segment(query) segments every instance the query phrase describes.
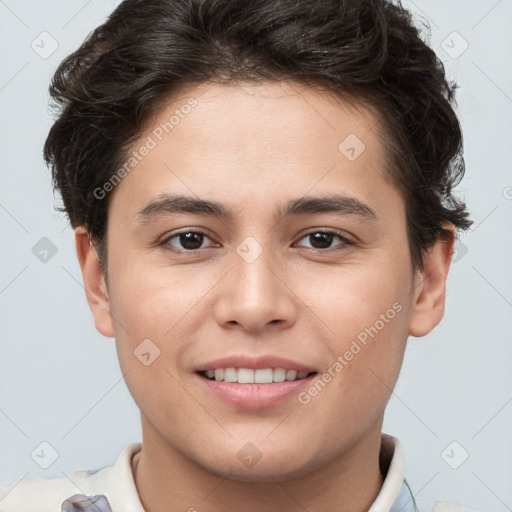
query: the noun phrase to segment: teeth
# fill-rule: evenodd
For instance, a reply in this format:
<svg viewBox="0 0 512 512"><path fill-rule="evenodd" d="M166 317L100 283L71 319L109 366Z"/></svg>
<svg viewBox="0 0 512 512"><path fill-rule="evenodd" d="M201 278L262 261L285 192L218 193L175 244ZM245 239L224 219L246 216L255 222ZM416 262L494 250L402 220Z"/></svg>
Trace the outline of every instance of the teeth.
<svg viewBox="0 0 512 512"><path fill-rule="evenodd" d="M286 380L291 381L291 380L295 380L297 376L297 372L294 370L288 370L286 373Z"/></svg>
<svg viewBox="0 0 512 512"><path fill-rule="evenodd" d="M272 383L273 381L273 370L271 369L257 369L256 371L255 369L254 379L254 383Z"/></svg>
<svg viewBox="0 0 512 512"><path fill-rule="evenodd" d="M287 370L283 368L272 369L272 368L263 369L233 368L221 368L213 370L209 370L205 372L206 377L212 380L230 382L236 382L244 384L250 384L255 383L260 384L276 382L292 381L305 378L309 373L305 371L298 372L295 370Z"/></svg>
<svg viewBox="0 0 512 512"><path fill-rule="evenodd" d="M273 371L273 382L282 382L286 380L286 370L281 368L279 368L274 370Z"/></svg>
<svg viewBox="0 0 512 512"><path fill-rule="evenodd" d="M240 368L238 371L238 382L241 383L254 383L255 381L255 370L251 369Z"/></svg>
<svg viewBox="0 0 512 512"><path fill-rule="evenodd" d="M235 368L226 368L224 371L224 381L229 382L237 382L238 378L237 373L237 369Z"/></svg>

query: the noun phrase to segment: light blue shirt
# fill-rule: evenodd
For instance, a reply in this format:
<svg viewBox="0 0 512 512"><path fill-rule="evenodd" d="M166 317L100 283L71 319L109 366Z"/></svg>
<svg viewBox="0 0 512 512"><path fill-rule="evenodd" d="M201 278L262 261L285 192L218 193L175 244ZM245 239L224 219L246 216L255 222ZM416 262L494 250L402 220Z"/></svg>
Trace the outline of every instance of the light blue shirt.
<svg viewBox="0 0 512 512"><path fill-rule="evenodd" d="M415 504L414 498L405 480L402 485L398 496L390 511L391 512L419 512Z"/></svg>

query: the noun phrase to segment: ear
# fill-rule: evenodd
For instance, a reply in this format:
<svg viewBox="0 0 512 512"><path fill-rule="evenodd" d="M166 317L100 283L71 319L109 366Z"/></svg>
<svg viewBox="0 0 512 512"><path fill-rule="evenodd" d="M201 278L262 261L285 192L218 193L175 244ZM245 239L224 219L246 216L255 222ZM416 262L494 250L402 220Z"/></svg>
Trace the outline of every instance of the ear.
<svg viewBox="0 0 512 512"><path fill-rule="evenodd" d="M416 270L413 293L414 295L409 326L409 334L418 337L425 336L440 322L444 314L446 290L446 282L454 248L455 230L453 224L449 223L442 226L445 232L441 234L434 246L431 247L425 255L422 269Z"/></svg>
<svg viewBox="0 0 512 512"><path fill-rule="evenodd" d="M96 329L103 335L107 337L114 337L114 332L110 309L110 304L108 292L104 276L99 259L91 242L89 234L83 227L75 228L75 241L77 254L82 273L86 297L90 308L94 318Z"/></svg>

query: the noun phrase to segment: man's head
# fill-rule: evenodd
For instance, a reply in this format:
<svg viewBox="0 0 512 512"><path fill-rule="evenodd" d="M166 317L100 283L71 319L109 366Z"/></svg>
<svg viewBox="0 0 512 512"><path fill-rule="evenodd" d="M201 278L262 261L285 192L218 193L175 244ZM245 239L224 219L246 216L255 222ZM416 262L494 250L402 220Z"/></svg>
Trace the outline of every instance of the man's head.
<svg viewBox="0 0 512 512"><path fill-rule="evenodd" d="M154 443L205 469L245 480L281 479L303 475L351 453L359 455L380 432L384 408L398 375L408 335L425 336L441 320L455 229L469 227L465 207L451 196L451 187L463 173L460 126L450 104L452 93L436 55L420 40L405 11L384 1L146 1L125 1L58 70L51 92L65 107L46 141L45 152L77 236L77 248L89 301L99 332L114 337L127 384L143 415L144 433ZM212 383L205 372L235 366L272 368L281 365L313 373L301 384L289 384L292 396L275 398L248 396ZM244 466L235 455L244 443L252 443L263 456L255 467ZM276 364L262 357L287 359Z"/></svg>

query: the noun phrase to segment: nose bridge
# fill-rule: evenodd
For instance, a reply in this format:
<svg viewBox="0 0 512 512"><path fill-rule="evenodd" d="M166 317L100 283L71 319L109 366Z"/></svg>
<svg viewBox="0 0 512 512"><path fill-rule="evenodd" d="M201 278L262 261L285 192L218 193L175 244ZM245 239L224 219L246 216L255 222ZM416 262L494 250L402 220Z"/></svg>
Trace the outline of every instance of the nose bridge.
<svg viewBox="0 0 512 512"><path fill-rule="evenodd" d="M247 236L235 248L232 260L232 268L223 287L215 310L217 321L223 324L232 323L240 324L249 330L258 330L268 323L288 323L293 321L295 313L293 294L283 282L286 278L283 271L283 267L279 262L278 255L274 253L273 245L268 237L259 241L253 236Z"/></svg>
<svg viewBox="0 0 512 512"><path fill-rule="evenodd" d="M242 290L242 294L256 295L260 293L272 295L279 292L274 288L278 288L276 281L277 259L268 240L265 246L261 244L252 237L247 237L236 249L237 257L235 257L236 272L242 286L245 284L246 290ZM273 294L268 293L272 288Z"/></svg>

